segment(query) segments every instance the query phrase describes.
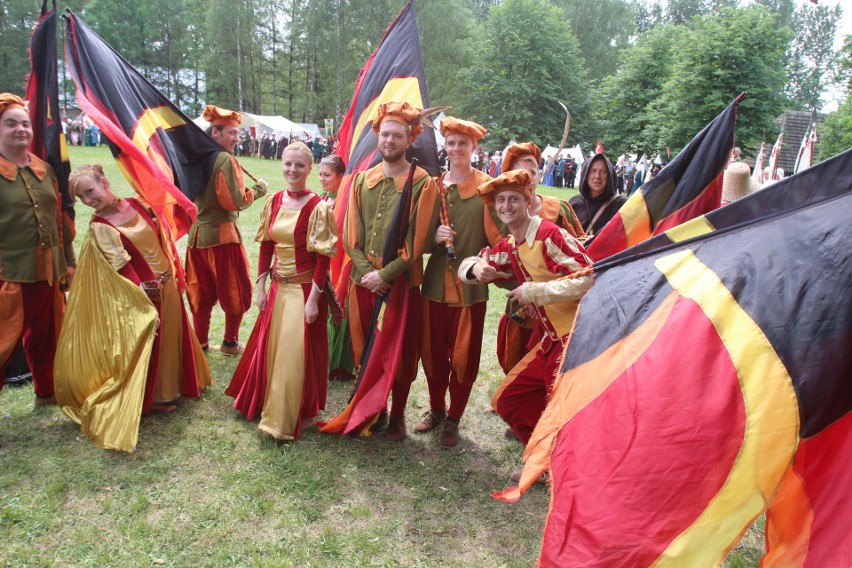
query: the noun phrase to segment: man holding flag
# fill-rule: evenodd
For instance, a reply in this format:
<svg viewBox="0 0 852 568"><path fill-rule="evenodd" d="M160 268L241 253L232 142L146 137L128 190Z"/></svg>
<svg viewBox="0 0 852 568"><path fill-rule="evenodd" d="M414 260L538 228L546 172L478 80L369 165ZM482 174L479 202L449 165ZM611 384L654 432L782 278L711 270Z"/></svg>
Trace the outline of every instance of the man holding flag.
<svg viewBox="0 0 852 568"><path fill-rule="evenodd" d="M348 299L349 322L356 365L362 366L368 363L362 357L370 326L373 308L380 296L388 294L397 278L406 278L409 311L393 315L406 323L401 340L401 363L393 383L391 416L385 439L391 441L402 441L406 436L404 412L410 387L416 376L420 342L419 289L423 274L422 256L432 238L438 219L438 195L435 183L424 169L417 167L412 178L411 210L407 212L410 223L399 255L389 263L383 262L383 249L391 234L394 214L411 165L406 158L406 152L423 130L420 111L406 102L390 102L379 105L372 127L378 138L378 151L383 161L355 178L345 223L344 243L353 264ZM389 303L386 307L390 311L397 308Z"/></svg>
<svg viewBox="0 0 852 568"><path fill-rule="evenodd" d="M32 372L37 406L54 404L53 364L57 338L64 311L64 296L59 283L72 278L76 262L73 247L73 237L64 224L56 174L50 166L26 150L33 138L33 128L24 101L12 93L1 93L0 98L0 231L4 235L0 247L0 318L5 323L0 338L0 375L21 341Z"/></svg>
<svg viewBox="0 0 852 568"><path fill-rule="evenodd" d="M208 105L202 117L210 123L208 133L224 150L217 156L205 189L194 200L198 210L196 221L190 229L186 260L186 277L190 307L196 336L205 351L209 344L209 331L212 309L218 301L226 315L223 341L219 351L225 356L239 356L244 349L238 340L242 316L251 307L252 291L247 255L236 223L240 211L251 205L256 199L265 195L268 185L261 179L250 189L246 189L241 168L233 154L239 137L240 113Z"/></svg>

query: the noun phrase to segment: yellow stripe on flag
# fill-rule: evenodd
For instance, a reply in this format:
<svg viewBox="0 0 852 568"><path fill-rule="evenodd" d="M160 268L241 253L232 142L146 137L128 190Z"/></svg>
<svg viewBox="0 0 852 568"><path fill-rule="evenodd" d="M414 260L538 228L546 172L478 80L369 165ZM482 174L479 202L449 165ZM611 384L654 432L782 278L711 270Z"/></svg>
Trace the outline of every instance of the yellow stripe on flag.
<svg viewBox="0 0 852 568"><path fill-rule="evenodd" d="M347 158L347 164L357 146L357 142L367 123L375 119L377 114L377 107L382 103L394 101L405 101L417 108L423 108L419 80L415 77L402 77L393 79L387 82L382 91L361 113L353 132L353 142L349 150L350 154Z"/></svg>
<svg viewBox="0 0 852 568"><path fill-rule="evenodd" d="M797 401L790 376L762 329L741 307L714 271L700 261L692 251L686 250L657 259L655 265L682 296L695 301L714 325L736 368L744 400L746 422L743 443L726 483L695 522L675 539L656 561L654 566L713 566L719 564L753 520L764 511L791 463L798 444L799 418Z"/></svg>
<svg viewBox="0 0 852 568"><path fill-rule="evenodd" d="M715 227L707 220L706 216L702 215L674 227L663 233L674 243L680 242L702 235L715 231Z"/></svg>
<svg viewBox="0 0 852 568"><path fill-rule="evenodd" d="M626 248L629 248L650 238L652 232L650 215L649 214L647 204L641 191L635 192L619 210L619 214L622 220L624 226L627 239Z"/></svg>

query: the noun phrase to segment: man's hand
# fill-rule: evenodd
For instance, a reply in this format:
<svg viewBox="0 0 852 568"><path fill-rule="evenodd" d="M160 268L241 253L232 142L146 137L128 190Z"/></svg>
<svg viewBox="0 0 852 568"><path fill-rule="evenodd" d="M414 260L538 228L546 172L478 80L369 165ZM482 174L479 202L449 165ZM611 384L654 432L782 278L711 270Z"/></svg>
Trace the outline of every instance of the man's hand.
<svg viewBox="0 0 852 568"><path fill-rule="evenodd" d="M67 269L67 277L65 291L70 290L72 285L76 270L76 267L68 266Z"/></svg>
<svg viewBox="0 0 852 568"><path fill-rule="evenodd" d="M263 197L267 193L268 189L268 183L262 179L258 179L256 183L256 187L260 189L256 193L256 197Z"/></svg>
<svg viewBox="0 0 852 568"><path fill-rule="evenodd" d="M499 279L507 279L512 277L512 275L504 272L499 271L489 264L490 248L486 247L482 252L476 265L472 267L473 274L479 282L487 284Z"/></svg>
<svg viewBox="0 0 852 568"><path fill-rule="evenodd" d="M363 277L362 278L360 283L374 293L380 295L387 293L390 289L390 285L384 282L381 278L377 270L374 269Z"/></svg>
<svg viewBox="0 0 852 568"><path fill-rule="evenodd" d="M435 236L435 241L438 245L444 243L448 241L453 242L457 233L453 229L448 226L440 225L436 231Z"/></svg>
<svg viewBox="0 0 852 568"><path fill-rule="evenodd" d="M523 306L524 314L525 319L535 316L535 310L531 303L524 296L529 287L528 283L524 283L507 293L507 298L516 303Z"/></svg>

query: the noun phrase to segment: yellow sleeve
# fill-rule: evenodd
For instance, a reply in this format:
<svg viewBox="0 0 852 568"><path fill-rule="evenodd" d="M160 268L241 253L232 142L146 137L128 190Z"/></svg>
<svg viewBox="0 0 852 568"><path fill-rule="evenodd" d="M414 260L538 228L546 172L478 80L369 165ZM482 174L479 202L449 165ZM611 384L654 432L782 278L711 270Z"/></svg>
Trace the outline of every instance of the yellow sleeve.
<svg viewBox="0 0 852 568"><path fill-rule="evenodd" d="M306 245L307 251L330 257L336 256L337 248L338 235L336 222L332 210L325 201L320 201L311 213L308 225L308 229Z"/></svg>
<svg viewBox="0 0 852 568"><path fill-rule="evenodd" d="M126 266L131 260L129 253L125 250L121 241L121 234L116 228L100 223L95 222L90 225L90 233L95 244L102 253L113 269L117 272Z"/></svg>

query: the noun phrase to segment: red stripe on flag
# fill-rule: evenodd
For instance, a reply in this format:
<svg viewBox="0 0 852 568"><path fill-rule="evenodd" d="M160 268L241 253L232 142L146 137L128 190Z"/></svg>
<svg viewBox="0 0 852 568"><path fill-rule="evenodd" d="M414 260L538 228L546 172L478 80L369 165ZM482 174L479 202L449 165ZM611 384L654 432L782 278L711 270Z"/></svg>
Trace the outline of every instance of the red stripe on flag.
<svg viewBox="0 0 852 568"><path fill-rule="evenodd" d="M652 234L657 235L662 233L669 229L702 215L709 211L716 209L721 206L721 196L724 173L722 170L713 181L692 201L685 206L664 218L659 221Z"/></svg>
<svg viewBox="0 0 852 568"><path fill-rule="evenodd" d="M723 487L734 464L744 436L745 410L736 369L714 326L698 306L690 300L679 298L663 330L640 358L602 394L565 425L559 434L551 460L553 483L551 509L543 539L541 566L650 566L681 532L691 525ZM703 345L698 356L678 357L676 345ZM701 437L694 436L700 426Z"/></svg>

